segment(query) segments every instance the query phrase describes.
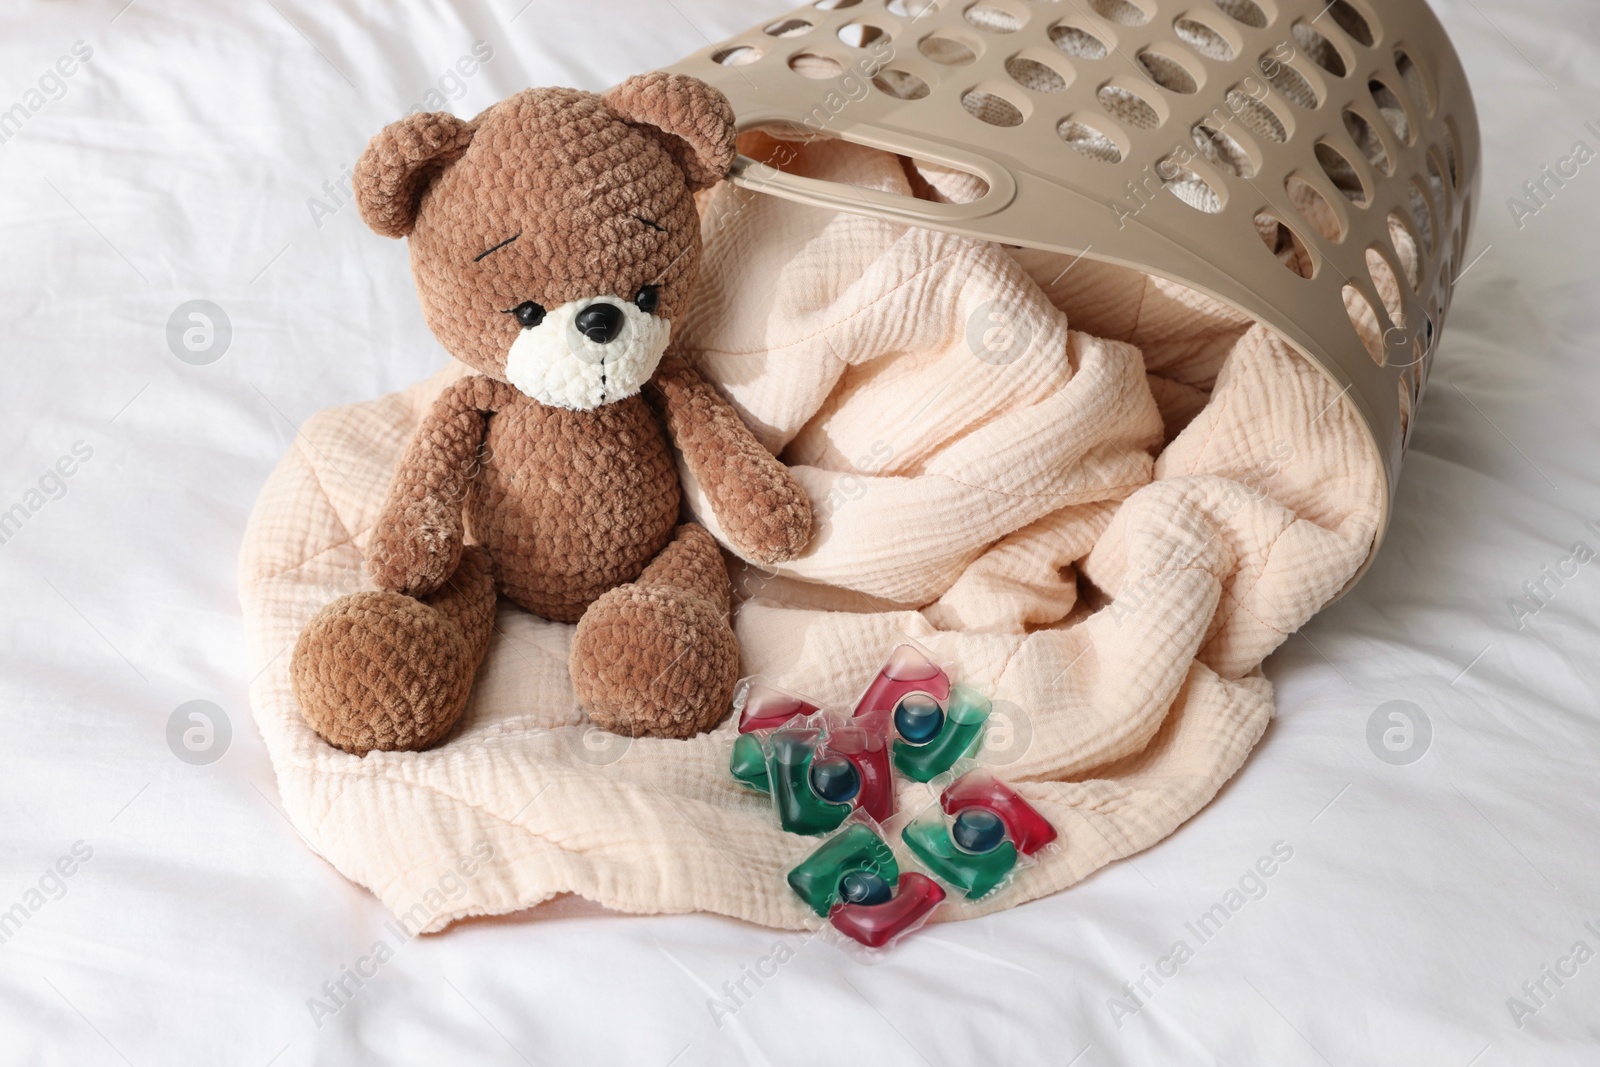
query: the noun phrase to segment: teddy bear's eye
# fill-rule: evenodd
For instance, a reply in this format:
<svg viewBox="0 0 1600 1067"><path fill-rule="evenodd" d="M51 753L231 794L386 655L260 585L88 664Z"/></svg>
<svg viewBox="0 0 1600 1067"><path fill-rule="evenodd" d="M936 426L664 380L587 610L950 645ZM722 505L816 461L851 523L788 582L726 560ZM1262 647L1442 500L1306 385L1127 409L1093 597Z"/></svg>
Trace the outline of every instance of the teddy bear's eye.
<svg viewBox="0 0 1600 1067"><path fill-rule="evenodd" d="M541 305L532 301L526 301L505 312L515 316L523 328L533 328L539 325L546 315L546 309Z"/></svg>
<svg viewBox="0 0 1600 1067"><path fill-rule="evenodd" d="M639 290L634 301L640 310L648 314L654 312L658 306L660 291L659 286L653 285L646 285Z"/></svg>

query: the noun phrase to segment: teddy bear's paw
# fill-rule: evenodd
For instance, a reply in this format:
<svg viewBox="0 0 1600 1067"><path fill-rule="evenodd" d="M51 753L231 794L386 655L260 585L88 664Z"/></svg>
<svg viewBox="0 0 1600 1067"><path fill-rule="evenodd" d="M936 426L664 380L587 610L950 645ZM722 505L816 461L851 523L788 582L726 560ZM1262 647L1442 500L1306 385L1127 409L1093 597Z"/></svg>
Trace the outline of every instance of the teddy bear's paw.
<svg viewBox="0 0 1600 1067"><path fill-rule="evenodd" d="M814 531L814 516L807 496L787 470L780 470L762 491L752 496L749 511L736 536L729 530L729 535L744 554L756 563L771 564L789 561L801 555L810 544Z"/></svg>
<svg viewBox="0 0 1600 1067"><path fill-rule="evenodd" d="M383 590L417 596L430 594L441 587L458 566L463 548L463 530L459 506L448 506L429 498L407 504L398 514L385 513L368 547L367 568L375 583Z"/></svg>
<svg viewBox="0 0 1600 1067"><path fill-rule="evenodd" d="M326 742L358 756L373 750L422 750L442 740L462 716L492 629L496 601L491 568L482 549L470 549L439 593L421 600L395 592L361 592L338 599L314 616L298 639L291 662L292 685L304 719Z"/></svg>
<svg viewBox="0 0 1600 1067"><path fill-rule="evenodd" d="M675 586L629 584L612 589L593 603L578 624L571 651L571 674L578 700L596 726L621 735L687 739L712 728L728 713L739 668L737 641L722 607L699 591Z"/></svg>

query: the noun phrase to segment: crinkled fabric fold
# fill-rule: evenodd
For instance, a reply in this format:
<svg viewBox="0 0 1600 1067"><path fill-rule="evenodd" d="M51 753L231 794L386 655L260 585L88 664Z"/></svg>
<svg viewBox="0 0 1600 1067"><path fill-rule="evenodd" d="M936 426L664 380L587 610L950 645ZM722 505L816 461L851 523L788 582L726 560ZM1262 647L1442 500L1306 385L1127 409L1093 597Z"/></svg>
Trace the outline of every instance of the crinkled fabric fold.
<svg viewBox="0 0 1600 1067"><path fill-rule="evenodd" d="M1067 887L1105 864L1155 844L1202 808L1244 762L1274 711L1260 662L1342 588L1367 556L1382 508L1380 464L1338 390L1271 333L1200 294L1123 269L809 208L722 185L707 199L701 297L675 337L811 493L820 524L807 554L769 571L734 561L744 671L846 708L896 642L912 637L963 681L993 694L999 710L983 757L1061 829L1060 847L974 909L945 909L951 919L1008 907ZM289 685L289 648L310 616L336 595L367 586L360 563L396 460L432 396L465 370L454 365L407 392L315 415L261 493L244 542L240 582L252 664L251 704L276 768L285 810L313 849L425 930L471 915L514 912L567 892L636 914L706 910L786 929L815 922L782 878L817 842L779 832L765 799L742 790L726 772L732 723L690 742L610 738L589 729L566 674L571 628L504 607L462 726L435 750L352 757L327 746L302 722ZM906 193L913 179L897 159L845 144L799 150L795 170ZM440 875L486 843L492 855L453 897L439 894ZM900 810L917 811L933 799L926 786L902 784ZM688 507L718 534L701 494L685 473Z"/></svg>

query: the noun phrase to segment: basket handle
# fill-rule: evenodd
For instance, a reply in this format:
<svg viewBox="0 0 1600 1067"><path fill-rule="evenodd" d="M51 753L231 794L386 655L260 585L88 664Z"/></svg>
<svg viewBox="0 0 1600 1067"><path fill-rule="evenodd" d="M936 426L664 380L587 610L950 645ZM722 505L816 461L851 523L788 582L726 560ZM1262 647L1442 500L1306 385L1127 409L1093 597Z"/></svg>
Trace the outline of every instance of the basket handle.
<svg viewBox="0 0 1600 1067"><path fill-rule="evenodd" d="M731 166L729 178L735 185L813 206L875 216L915 225L952 224L989 216L1007 207L1016 196L1017 184L1011 172L996 161L895 131L865 125L854 127L841 135L841 140L936 163L975 175L988 183L986 194L968 203L941 203L890 192L788 173L740 154ZM775 116L741 116L741 131L786 121Z"/></svg>

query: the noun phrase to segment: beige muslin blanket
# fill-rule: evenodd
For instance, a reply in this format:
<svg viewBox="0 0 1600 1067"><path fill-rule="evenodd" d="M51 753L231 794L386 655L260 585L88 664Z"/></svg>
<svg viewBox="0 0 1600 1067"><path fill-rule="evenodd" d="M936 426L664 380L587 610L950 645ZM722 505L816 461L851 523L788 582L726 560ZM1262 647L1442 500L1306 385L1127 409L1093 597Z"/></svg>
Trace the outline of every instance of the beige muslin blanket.
<svg viewBox="0 0 1600 1067"><path fill-rule="evenodd" d="M734 565L744 671L846 708L895 644L910 636L997 703L983 759L1059 827L1061 847L974 910L943 912L949 918L1007 907L1069 886L1103 865L1156 843L1203 807L1246 758L1274 711L1260 661L1340 590L1367 555L1381 508L1379 464L1333 386L1271 334L1205 297L1131 271L797 205L722 185L705 204L706 257L697 308L676 333L768 446L792 464L819 514L815 543L803 558L772 571ZM467 915L515 912L568 892L626 912L712 911L784 929L815 923L783 877L818 842L778 831L766 800L739 787L726 771L733 722L692 741L611 738L588 727L565 672L571 629L506 606L459 731L434 751L350 756L324 745L301 720L289 685L289 649L310 615L338 594L366 586L361 557L402 447L431 399L464 370L454 365L406 392L315 415L261 492L240 560L254 712L276 768L285 811L311 846L416 928L435 930ZM795 169L871 187L934 195L949 176L909 174L894 157L832 143L803 150ZM900 810L918 811L934 798L925 785L903 784ZM691 483L688 506L715 533L717 524Z"/></svg>

